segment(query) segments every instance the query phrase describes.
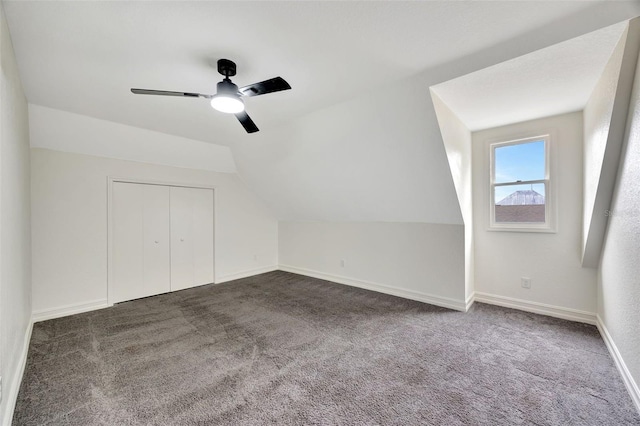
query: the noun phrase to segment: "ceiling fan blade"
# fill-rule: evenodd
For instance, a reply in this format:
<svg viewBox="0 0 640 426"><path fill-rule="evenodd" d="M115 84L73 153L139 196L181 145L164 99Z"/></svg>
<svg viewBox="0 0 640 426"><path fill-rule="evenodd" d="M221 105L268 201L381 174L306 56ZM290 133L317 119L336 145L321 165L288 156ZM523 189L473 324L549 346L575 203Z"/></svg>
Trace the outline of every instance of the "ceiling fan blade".
<svg viewBox="0 0 640 426"><path fill-rule="evenodd" d="M242 96L246 96L250 97L291 89L291 87L283 78L279 77L274 78L257 83L252 84L239 88L239 91Z"/></svg>
<svg viewBox="0 0 640 426"><path fill-rule="evenodd" d="M244 128L247 132L248 133L253 133L259 131L258 127L256 125L253 121L244 110L243 112L237 113L235 115L238 119Z"/></svg>
<svg viewBox="0 0 640 426"><path fill-rule="evenodd" d="M193 97L197 98L200 97L207 98L211 98L211 95L205 95L197 93L182 92L166 91L132 88L131 92L135 94L150 95L172 96L183 97Z"/></svg>

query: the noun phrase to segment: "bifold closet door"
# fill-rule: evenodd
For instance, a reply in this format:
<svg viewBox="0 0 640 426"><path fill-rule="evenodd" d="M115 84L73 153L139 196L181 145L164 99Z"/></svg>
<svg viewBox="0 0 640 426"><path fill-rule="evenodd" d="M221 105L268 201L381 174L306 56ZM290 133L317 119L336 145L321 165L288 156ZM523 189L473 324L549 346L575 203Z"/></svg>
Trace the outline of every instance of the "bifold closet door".
<svg viewBox="0 0 640 426"><path fill-rule="evenodd" d="M208 189L177 187L171 187L170 191L171 221L171 290L173 291L214 282L214 210L213 189Z"/></svg>
<svg viewBox="0 0 640 426"><path fill-rule="evenodd" d="M112 287L114 303L167 292L171 290L170 277L170 188L165 186L114 182L112 196L113 252L113 280Z"/></svg>

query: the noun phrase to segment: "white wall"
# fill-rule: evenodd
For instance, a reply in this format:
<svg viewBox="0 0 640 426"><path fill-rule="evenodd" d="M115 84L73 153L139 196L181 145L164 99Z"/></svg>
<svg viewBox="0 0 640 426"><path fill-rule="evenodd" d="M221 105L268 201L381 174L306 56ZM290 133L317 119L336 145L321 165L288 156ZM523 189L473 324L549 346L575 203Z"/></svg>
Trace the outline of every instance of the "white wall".
<svg viewBox="0 0 640 426"><path fill-rule="evenodd" d="M465 298L471 297L474 291L474 260L472 186L472 141L471 132L457 116L442 100L436 93L438 92L432 88L431 93L440 129L460 208L463 217L465 233Z"/></svg>
<svg viewBox="0 0 640 426"><path fill-rule="evenodd" d="M420 223L346 222L279 222L279 254L281 269L383 292L461 310L465 310L464 285L464 227L460 225L449 225ZM345 260L345 265L341 267L341 260Z"/></svg>
<svg viewBox="0 0 640 426"><path fill-rule="evenodd" d="M520 308L542 310L547 308L547 313L559 315L575 315L574 319L594 321L596 306L596 270L581 266L582 160L582 113L576 112L477 132L473 133L473 196L475 228L475 288L480 300L514 304ZM550 133L552 145L550 171L555 182L555 201L557 208L557 233L536 233L488 231L489 217L489 143L523 138ZM520 277L529 277L533 280L531 289L521 288Z"/></svg>
<svg viewBox="0 0 640 426"><path fill-rule="evenodd" d="M296 272L325 277L355 285L366 285L381 291L390 291L433 303L465 309L464 229L459 205L427 84L416 87L414 80L390 84L383 92L394 93L380 103L380 93L374 93L300 118L288 125L256 137L251 143L241 140L234 148L240 175L275 208L280 220L279 261ZM340 270L338 254L346 257L348 267Z"/></svg>
<svg viewBox="0 0 640 426"><path fill-rule="evenodd" d="M2 400L0 406L0 423L9 424L20 383L28 343L31 309L30 186L28 118L27 102L22 89L2 6L0 6L1 79L0 86L0 267L0 373L2 377Z"/></svg>
<svg viewBox="0 0 640 426"><path fill-rule="evenodd" d="M602 6L594 16L594 10L553 22L491 47L431 68L405 79L389 78L388 83L372 86L355 97L295 118L278 128L273 125L254 135L239 137L232 147L239 172L243 178L273 209L281 220L415 222L463 224L429 88L434 85L491 66L626 19L635 12L637 5L627 5L634 10L619 14L615 8ZM338 75L326 77L333 79L338 87L342 83Z"/></svg>
<svg viewBox="0 0 640 426"><path fill-rule="evenodd" d="M398 80L390 78L388 83L372 87L357 97L302 116L278 127L273 127L250 137L241 137L232 146L239 173L252 189L268 202L281 220L281 228L294 221L321 221L332 234L336 223L361 222L363 227L383 222L397 223L463 224L463 217L429 88L434 85L554 44L619 21L625 17L608 16L610 9L604 9L597 19L589 20L583 16L569 22L555 22L492 47L424 71L406 79ZM463 262L466 247L449 234L440 241L426 241L422 244L442 244L448 247L459 245L455 257ZM330 247L310 231L304 245L311 247L322 243L321 252L338 252L341 246ZM566 303L588 306L591 312L595 311L594 287L590 296L581 296L590 301ZM471 289L462 276L456 297L463 299L465 292ZM376 241L371 251L384 251L384 241ZM280 240L280 255L286 256L288 242ZM417 282L430 282L429 277L421 277ZM400 250L409 256L409 248ZM282 230L280 238L285 238L286 231Z"/></svg>
<svg viewBox="0 0 640 426"><path fill-rule="evenodd" d="M584 151L584 168L585 172L583 214L582 247L583 265L593 267L597 267L601 252L607 220L605 213L611 201L624 133L626 117L640 43L640 17L630 21L590 98L584 110L584 130L585 134Z"/></svg>
<svg viewBox="0 0 640 426"><path fill-rule="evenodd" d="M216 185L215 224L215 255L216 283L248 273L277 267L277 222L270 212L239 180L237 175L148 164L33 148L31 152L32 170L33 299L33 310L36 317L64 312L66 307L98 306L107 302L107 176L143 179L175 183Z"/></svg>
<svg viewBox="0 0 640 426"><path fill-rule="evenodd" d="M281 220L420 222L461 224L462 219L427 84L417 90L412 81L406 81L383 89L394 94L381 103L379 93L372 93L360 98L309 114L281 127L240 139L234 147L239 173L274 209Z"/></svg>
<svg viewBox="0 0 640 426"><path fill-rule="evenodd" d="M230 173L236 171L233 155L228 147L194 140L152 131L37 105L29 104L29 111L31 148L45 148L60 151L76 153L179 167Z"/></svg>
<svg viewBox="0 0 640 426"><path fill-rule="evenodd" d="M598 314L602 325L608 333L603 333L605 338L616 347L620 358L616 359L627 366L621 368L637 407L640 411L640 330L640 206L640 67L636 67L633 88L628 116L623 152L619 168L612 202L607 212L608 224L604 242L598 277Z"/></svg>

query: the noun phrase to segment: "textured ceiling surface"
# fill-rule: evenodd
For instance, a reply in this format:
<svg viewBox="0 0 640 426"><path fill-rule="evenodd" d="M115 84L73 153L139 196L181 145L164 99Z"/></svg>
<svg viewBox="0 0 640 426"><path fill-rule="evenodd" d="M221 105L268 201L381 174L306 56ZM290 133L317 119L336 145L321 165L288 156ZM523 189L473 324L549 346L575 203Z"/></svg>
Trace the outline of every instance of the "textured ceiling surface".
<svg viewBox="0 0 640 426"><path fill-rule="evenodd" d="M113 2L4 1L4 5L23 85L30 103L192 139L230 146L240 178L284 220L419 222L461 224L462 217L429 89L433 86L592 32L640 14L640 2L523 1L359 2ZM205 100L168 97L136 96L128 92L131 87L211 93L220 77L212 65L221 57L238 62L237 84L242 85L280 75L288 80L293 90L247 99L247 109L262 131L248 136L233 117L213 111ZM584 43L543 58L553 61L566 54L567 58L549 72L564 72L562 64L570 64L572 72L561 74L566 78L580 77L584 91L589 91L591 78L600 71L605 44L592 49ZM502 73L497 79L508 83L518 78ZM539 78L528 69L531 80Z"/></svg>
<svg viewBox="0 0 640 426"><path fill-rule="evenodd" d="M537 2L170 2L112 2L6 1L4 5L28 102L199 140L227 144L243 131L234 118L213 112L205 100L135 96L128 92L131 87L212 93L220 77L213 65L219 57L237 61L238 73L234 80L242 85L281 75L289 81L294 90L247 100L247 110L263 130L272 122L283 122L375 89L385 82L410 76L423 70L492 46L556 20L588 8L591 2L545 2L543 7Z"/></svg>
<svg viewBox="0 0 640 426"><path fill-rule="evenodd" d="M585 106L612 53L626 26L623 22L528 54L431 87L455 113L471 131L475 131L570 112L582 110Z"/></svg>

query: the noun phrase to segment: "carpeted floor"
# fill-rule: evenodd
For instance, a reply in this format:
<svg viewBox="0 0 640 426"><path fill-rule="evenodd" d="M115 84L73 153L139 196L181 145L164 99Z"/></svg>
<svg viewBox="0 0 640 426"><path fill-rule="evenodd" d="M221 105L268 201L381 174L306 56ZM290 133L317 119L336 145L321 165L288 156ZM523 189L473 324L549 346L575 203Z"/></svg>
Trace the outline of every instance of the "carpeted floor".
<svg viewBox="0 0 640 426"><path fill-rule="evenodd" d="M595 327L477 303L467 314L284 272L274 272L215 286L211 285L120 304L111 308L35 324L25 373L14 416L14 425L309 425L640 425L640 418Z"/></svg>

